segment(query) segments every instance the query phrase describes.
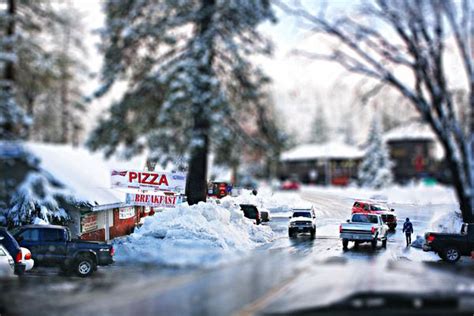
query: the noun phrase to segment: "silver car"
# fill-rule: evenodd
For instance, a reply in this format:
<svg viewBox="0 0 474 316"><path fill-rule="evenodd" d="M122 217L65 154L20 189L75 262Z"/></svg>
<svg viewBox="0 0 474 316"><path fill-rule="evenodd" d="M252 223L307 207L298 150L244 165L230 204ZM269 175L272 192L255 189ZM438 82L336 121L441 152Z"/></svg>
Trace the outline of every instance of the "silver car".
<svg viewBox="0 0 474 316"><path fill-rule="evenodd" d="M13 259L6 249L1 245L0 246L0 278L6 278L13 277L15 276L14 271L14 261Z"/></svg>

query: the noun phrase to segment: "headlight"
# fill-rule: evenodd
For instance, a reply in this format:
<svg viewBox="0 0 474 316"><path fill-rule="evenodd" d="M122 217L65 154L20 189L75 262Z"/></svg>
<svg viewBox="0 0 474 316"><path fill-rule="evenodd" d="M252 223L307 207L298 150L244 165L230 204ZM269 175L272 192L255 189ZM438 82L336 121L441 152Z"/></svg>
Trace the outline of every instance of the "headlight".
<svg viewBox="0 0 474 316"><path fill-rule="evenodd" d="M292 227L296 226L296 223L295 222L291 222L290 225Z"/></svg>

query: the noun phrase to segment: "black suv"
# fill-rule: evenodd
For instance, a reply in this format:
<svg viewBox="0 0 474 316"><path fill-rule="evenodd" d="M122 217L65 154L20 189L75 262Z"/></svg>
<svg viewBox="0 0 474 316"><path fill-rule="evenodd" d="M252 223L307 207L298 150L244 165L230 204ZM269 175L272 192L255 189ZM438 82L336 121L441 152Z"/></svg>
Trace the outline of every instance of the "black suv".
<svg viewBox="0 0 474 316"><path fill-rule="evenodd" d="M63 226L49 225L26 225L18 228L14 233L15 238L21 246L29 249L35 262L39 266L58 266L66 273L73 272L82 277L90 276L99 266L110 265L113 261L114 250L112 246L102 242L94 242L78 240L72 240L69 229Z"/></svg>
<svg viewBox="0 0 474 316"><path fill-rule="evenodd" d="M253 219L255 224L259 225L261 222L261 217L260 212L256 206L251 204L240 204L240 207L244 214L244 217L251 219Z"/></svg>

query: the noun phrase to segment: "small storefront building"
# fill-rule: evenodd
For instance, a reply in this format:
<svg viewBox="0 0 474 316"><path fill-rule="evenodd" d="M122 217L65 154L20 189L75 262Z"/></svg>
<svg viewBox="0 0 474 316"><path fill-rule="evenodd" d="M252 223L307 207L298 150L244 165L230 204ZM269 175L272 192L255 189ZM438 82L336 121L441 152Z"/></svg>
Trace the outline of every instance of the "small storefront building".
<svg viewBox="0 0 474 316"><path fill-rule="evenodd" d="M322 144L306 144L298 146L282 154L279 175L281 179L286 179L295 178L303 183L325 185L339 185L344 186L348 184L357 177L358 167L364 155L363 151L357 147L338 142L330 142Z"/></svg>

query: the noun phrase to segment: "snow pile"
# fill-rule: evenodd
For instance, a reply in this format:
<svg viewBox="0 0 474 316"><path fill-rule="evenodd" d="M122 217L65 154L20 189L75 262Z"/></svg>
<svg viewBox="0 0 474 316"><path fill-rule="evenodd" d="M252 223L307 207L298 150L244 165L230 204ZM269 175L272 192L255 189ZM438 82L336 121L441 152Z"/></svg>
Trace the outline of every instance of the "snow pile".
<svg viewBox="0 0 474 316"><path fill-rule="evenodd" d="M115 241L116 253L116 260L124 262L136 261L174 266L182 266L213 265L233 259L258 246L271 241L273 237L272 229L268 226L254 225L252 221L244 217L242 212L232 198L225 198L219 206L213 203L201 203L192 206L182 205L175 209L169 209L146 218L143 226L131 235Z"/></svg>
<svg viewBox="0 0 474 316"><path fill-rule="evenodd" d="M430 228L431 226L432 231L438 232L449 233L459 233L461 229L463 223L462 216L459 210L451 210L435 213L430 223Z"/></svg>

